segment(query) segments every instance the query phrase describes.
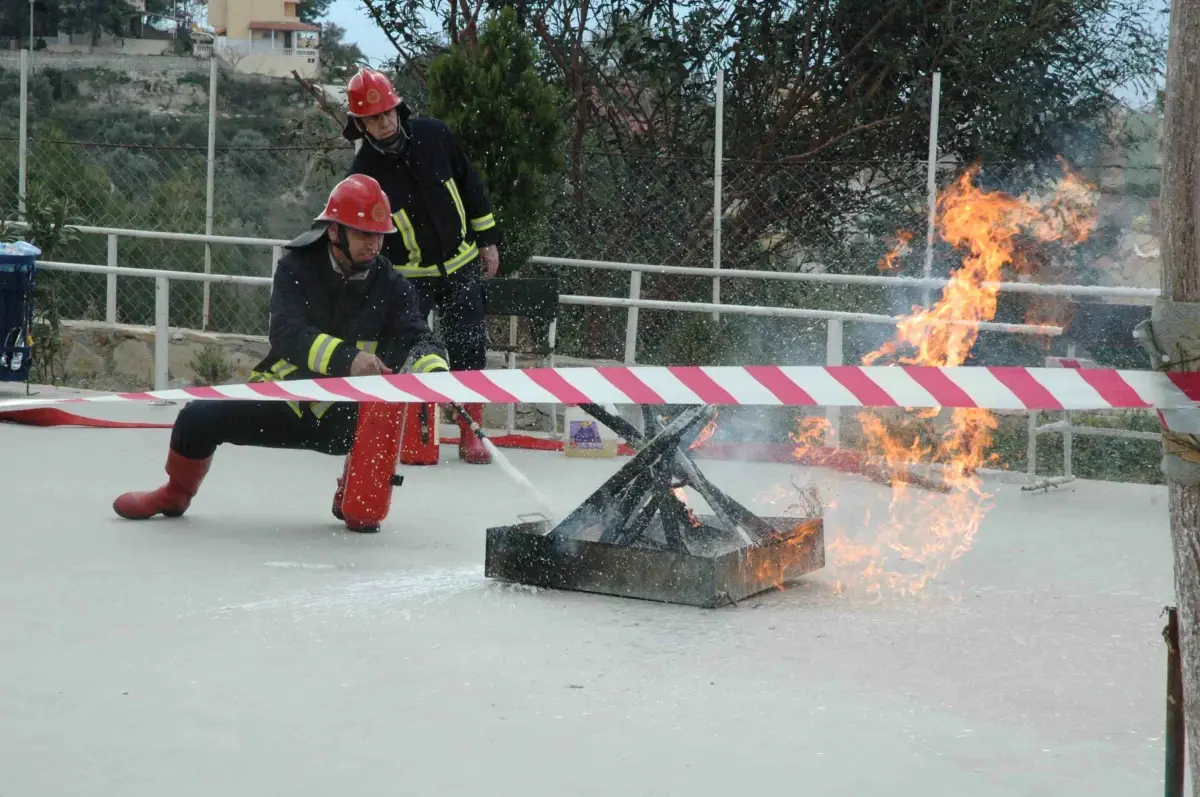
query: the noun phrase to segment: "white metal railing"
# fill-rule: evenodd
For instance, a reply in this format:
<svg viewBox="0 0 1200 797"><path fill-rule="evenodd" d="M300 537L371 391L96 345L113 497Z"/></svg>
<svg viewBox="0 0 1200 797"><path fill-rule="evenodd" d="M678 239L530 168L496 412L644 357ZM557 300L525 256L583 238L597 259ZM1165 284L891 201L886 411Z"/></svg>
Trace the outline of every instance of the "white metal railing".
<svg viewBox="0 0 1200 797"><path fill-rule="evenodd" d="M826 322L826 365L844 365L844 323L848 321L895 326L903 317L847 311L652 300L641 298L641 273L711 277L714 269L537 256L529 260L536 264L630 272L629 297L602 297L566 294L558 296L561 305L627 308L624 363L635 364L639 309L774 317L813 318ZM208 286L214 283L271 286L271 277L123 267L119 265L119 241L121 237L196 243L254 246L271 249L271 273L287 240L73 225L72 231L107 236L107 264L101 265L39 260L41 269L106 274L106 322L117 322L117 276L155 279L155 328L154 389L166 389L168 381L169 301L171 280L198 281ZM737 270L721 270L722 279L750 279L923 288L936 288L949 284L946 279ZM994 282L993 286L1001 292L1144 299L1158 297L1158 289ZM1053 432L1149 438L1148 434L1078 427L1065 423L1038 427L1032 419L1029 434L1029 457L1036 458L1036 434ZM1055 336L1063 334L1061 327L989 322L976 324L982 330ZM840 414L837 408L825 409L831 427L827 442L836 443ZM1064 438L1067 478L1071 476L1071 444ZM10 222L11 226L26 226L20 222Z"/></svg>
<svg viewBox="0 0 1200 797"><path fill-rule="evenodd" d="M752 270L721 271L721 279L757 279L851 285L888 286L911 288L940 288L950 284L946 278L929 278L772 271ZM983 285L1004 292L1064 296L1087 296L1117 298L1157 298L1159 289L1109 286L1064 285L1017 282L992 282ZM658 273L712 278L712 267L689 267L540 256L532 256L530 263L646 273Z"/></svg>
<svg viewBox="0 0 1200 797"><path fill-rule="evenodd" d="M303 47L285 46L282 38L274 40L268 39L253 39L247 44L239 41L237 49L243 54L270 55L276 55L288 57L314 58L318 56L318 51L314 49ZM230 49L234 49L231 45Z"/></svg>
<svg viewBox="0 0 1200 797"><path fill-rule="evenodd" d="M1151 441L1161 441L1161 433L1097 426L1077 426L1072 421L1072 413L1068 410L1061 411L1062 419L1040 426L1038 422L1041 411L1028 412L1027 433L1027 484L1021 488L1027 491L1045 489L1069 483L1076 479L1073 470L1073 435L1133 439ZM1037 479L1037 438L1039 434L1054 434L1062 434L1064 472L1062 476L1055 476ZM1088 369L1100 367L1095 361L1075 357L1075 344L1068 343L1066 358L1047 356L1044 363L1048 367L1058 367ZM1146 414L1153 414L1153 410L1126 410Z"/></svg>

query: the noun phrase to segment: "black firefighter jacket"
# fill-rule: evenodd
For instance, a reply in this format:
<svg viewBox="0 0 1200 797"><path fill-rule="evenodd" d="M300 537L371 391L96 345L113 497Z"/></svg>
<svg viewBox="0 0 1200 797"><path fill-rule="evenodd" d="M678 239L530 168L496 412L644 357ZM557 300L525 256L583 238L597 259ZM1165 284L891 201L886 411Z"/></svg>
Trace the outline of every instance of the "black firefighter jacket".
<svg viewBox="0 0 1200 797"><path fill-rule="evenodd" d="M348 278L335 265L328 250L328 240L323 230L312 230L287 245L288 252L277 263L269 304L269 353L253 370L250 382L349 376L351 363L361 350L376 355L395 372L408 363L410 372L419 373L448 368L445 348L429 329L419 311L414 287L381 255L369 268ZM310 408L319 419L329 403L316 403ZM296 414L303 413L300 404L289 402Z"/></svg>
<svg viewBox="0 0 1200 797"><path fill-rule="evenodd" d="M390 199L393 219L399 232L387 236L385 251L399 273L411 278L429 277L452 273L477 258L479 248L498 244L499 235L490 201L480 175L446 124L436 118L414 117L403 122L411 138L402 155L386 156L364 141L353 161L349 173L367 174L377 180Z"/></svg>

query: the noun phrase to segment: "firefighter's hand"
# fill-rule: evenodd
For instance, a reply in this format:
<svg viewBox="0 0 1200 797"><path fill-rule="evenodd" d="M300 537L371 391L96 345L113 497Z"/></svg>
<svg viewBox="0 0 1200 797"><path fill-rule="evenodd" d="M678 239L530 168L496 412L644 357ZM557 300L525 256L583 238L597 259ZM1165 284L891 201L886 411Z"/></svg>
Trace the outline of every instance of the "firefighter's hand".
<svg viewBox="0 0 1200 797"><path fill-rule="evenodd" d="M497 247L493 245L480 249L480 257L486 277L491 278L497 274L500 263L499 253Z"/></svg>
<svg viewBox="0 0 1200 797"><path fill-rule="evenodd" d="M350 375L353 377L373 375L391 374L391 370L376 356L363 351L357 354L350 367Z"/></svg>

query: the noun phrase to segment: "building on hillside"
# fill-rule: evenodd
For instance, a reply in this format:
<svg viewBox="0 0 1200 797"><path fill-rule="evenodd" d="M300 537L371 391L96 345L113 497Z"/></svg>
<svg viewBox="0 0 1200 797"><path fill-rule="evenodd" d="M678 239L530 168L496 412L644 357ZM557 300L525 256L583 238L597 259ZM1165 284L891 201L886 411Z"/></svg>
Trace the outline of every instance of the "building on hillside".
<svg viewBox="0 0 1200 797"><path fill-rule="evenodd" d="M300 21L298 14L298 4L293 0L208 0L208 25L216 39L213 45L218 56L228 61L240 72L285 77L294 70L304 78L315 78L319 69L320 27ZM205 55L205 47L197 46L197 55Z"/></svg>
<svg viewBox="0 0 1200 797"><path fill-rule="evenodd" d="M117 10L100 25L92 20L90 9L82 0L61 0L56 4L37 3L34 7L34 50L51 55L167 55L178 53L177 38L181 27L186 25L184 18L148 11L146 0L123 0L123 10ZM0 42L12 50L27 45L25 41Z"/></svg>

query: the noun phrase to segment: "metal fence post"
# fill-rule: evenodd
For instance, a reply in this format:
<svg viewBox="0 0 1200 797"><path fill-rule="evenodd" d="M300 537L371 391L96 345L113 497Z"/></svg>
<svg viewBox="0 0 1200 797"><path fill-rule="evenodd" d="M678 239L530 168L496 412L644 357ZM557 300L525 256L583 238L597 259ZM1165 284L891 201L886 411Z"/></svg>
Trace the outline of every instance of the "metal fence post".
<svg viewBox="0 0 1200 797"><path fill-rule="evenodd" d="M213 57L210 62L207 174L205 234L212 235L214 226L215 160L216 126L217 112L217 96L219 69L219 58ZM203 286L203 303L201 329L206 331L209 327L211 314L211 282L205 282ZM212 274L212 242L205 241L204 274Z"/></svg>
<svg viewBox="0 0 1200 797"><path fill-rule="evenodd" d="M1073 478L1073 435L1069 428L1071 424L1071 414L1069 410L1063 410L1063 419L1067 428L1063 433L1063 439L1064 477L1068 479ZM1070 342L1067 347L1067 357L1076 357L1076 345Z"/></svg>
<svg viewBox="0 0 1200 797"><path fill-rule="evenodd" d="M718 271L721 267L722 188L723 178L723 115L724 69L717 71L716 83L715 114L714 175L713 226L713 268ZM712 300L714 304L721 304L721 278L713 276ZM714 312L712 316L714 321L720 321L720 312Z"/></svg>
<svg viewBox="0 0 1200 797"><path fill-rule="evenodd" d="M827 341L826 364L830 366L839 366L844 364L844 321L840 319L832 319L827 322ZM836 447L839 441L840 427L840 407L826 407L827 430L825 444L830 447Z"/></svg>
<svg viewBox="0 0 1200 797"><path fill-rule="evenodd" d="M19 114L18 189L19 209L21 216L25 217L26 207L25 203L27 187L28 129L28 90L30 67L30 49L21 49L20 54L20 93Z"/></svg>
<svg viewBox="0 0 1200 797"><path fill-rule="evenodd" d="M155 332L154 385L156 390L167 390L169 379L169 279L165 277L155 277Z"/></svg>
<svg viewBox="0 0 1200 797"><path fill-rule="evenodd" d="M117 273L108 273L106 277L106 323L115 324L117 320ZM118 266L118 235L110 233L107 237L107 266L114 267Z"/></svg>
<svg viewBox="0 0 1200 797"><path fill-rule="evenodd" d="M627 311L627 323L624 354L624 364L629 365L635 364L639 318L639 308L635 305L629 307ZM641 271L630 271L630 277L629 298L635 301L640 299Z"/></svg>
<svg viewBox="0 0 1200 797"><path fill-rule="evenodd" d="M1040 413L1038 410L1032 410L1028 412L1027 423L1027 480L1031 485L1036 480L1037 464L1037 426Z"/></svg>
<svg viewBox="0 0 1200 797"><path fill-rule="evenodd" d="M928 223L925 258L923 273L925 279L931 279L936 221L937 193L936 172L938 154L938 138L941 72L934 72L932 89L927 178L928 208ZM929 308L931 301L931 290L927 285L922 292L924 306Z"/></svg>

